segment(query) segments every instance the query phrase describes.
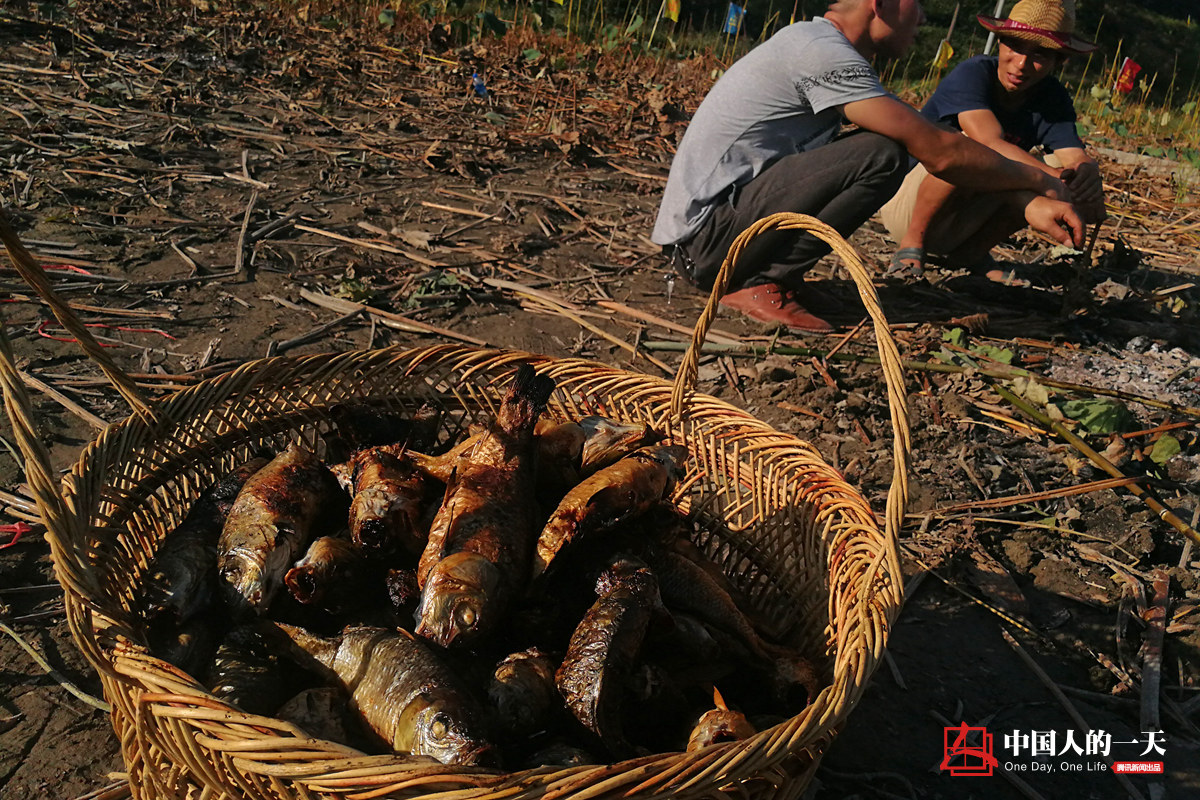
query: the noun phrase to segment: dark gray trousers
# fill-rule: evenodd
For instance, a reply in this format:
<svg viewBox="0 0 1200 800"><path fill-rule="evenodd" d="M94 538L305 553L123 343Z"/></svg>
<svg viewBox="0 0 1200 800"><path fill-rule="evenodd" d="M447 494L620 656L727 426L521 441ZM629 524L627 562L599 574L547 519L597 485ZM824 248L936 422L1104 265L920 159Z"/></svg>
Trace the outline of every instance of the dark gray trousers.
<svg viewBox="0 0 1200 800"><path fill-rule="evenodd" d="M701 230L681 247L693 264L691 276L698 288L710 289L735 237L757 220L780 211L811 214L847 238L897 192L909 168L909 156L899 144L873 132L855 132L821 147L780 159L749 183L738 188L719 203ZM795 232L770 232L756 237L740 258L730 284L730 290L771 282L800 290L804 273L831 249L811 234Z"/></svg>

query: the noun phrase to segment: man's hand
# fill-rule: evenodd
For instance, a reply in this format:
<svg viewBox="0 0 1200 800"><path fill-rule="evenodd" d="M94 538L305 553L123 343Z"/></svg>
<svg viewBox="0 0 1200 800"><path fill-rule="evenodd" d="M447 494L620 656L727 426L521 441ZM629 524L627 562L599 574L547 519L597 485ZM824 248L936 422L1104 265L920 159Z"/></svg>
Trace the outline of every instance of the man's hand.
<svg viewBox="0 0 1200 800"><path fill-rule="evenodd" d="M1063 170L1059 177L1067 186L1071 194L1071 199L1087 223L1099 222L1106 217L1102 179L1097 165L1090 161L1084 161L1076 167Z"/></svg>
<svg viewBox="0 0 1200 800"><path fill-rule="evenodd" d="M1061 244L1078 248L1084 245L1085 225L1083 220L1072 204L1042 196L1035 196L1025 205L1024 217L1031 227L1050 236Z"/></svg>
<svg viewBox="0 0 1200 800"><path fill-rule="evenodd" d="M1039 194L1048 199L1069 203L1073 201L1073 197L1070 189L1064 179L1042 172L1042 187Z"/></svg>

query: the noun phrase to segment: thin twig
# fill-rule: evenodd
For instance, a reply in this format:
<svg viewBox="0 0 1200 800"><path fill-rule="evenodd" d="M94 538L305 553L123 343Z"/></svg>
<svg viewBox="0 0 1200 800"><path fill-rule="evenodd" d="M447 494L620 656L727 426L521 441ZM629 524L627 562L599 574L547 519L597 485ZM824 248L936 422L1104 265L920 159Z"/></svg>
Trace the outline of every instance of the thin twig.
<svg viewBox="0 0 1200 800"><path fill-rule="evenodd" d="M322 325L306 333L296 337L279 343L273 346L272 351L269 355L280 354L292 348L320 338L328 332L356 319L361 319L365 314L365 310L355 310Z"/></svg>
<svg viewBox="0 0 1200 800"><path fill-rule="evenodd" d="M433 334L453 339L481 347L486 347L488 343L473 337L369 306L351 301L301 289L299 293L302 298L316 305L346 314L353 312L365 312L389 327L412 333Z"/></svg>
<svg viewBox="0 0 1200 800"><path fill-rule="evenodd" d="M53 400L65 409L98 430L102 430L108 427L109 423L103 419L77 403L53 387L41 380L22 371L18 371L23 383L31 388L41 392Z"/></svg>
<svg viewBox="0 0 1200 800"><path fill-rule="evenodd" d="M1117 488L1148 480L1143 476L1134 476L1099 480L1077 485L1033 493L963 502L936 508L936 512L940 514L958 512L976 509L995 509L1036 503L1048 500L1087 494L1098 491Z"/></svg>
<svg viewBox="0 0 1200 800"><path fill-rule="evenodd" d="M14 630L5 623L0 622L0 631L6 634L16 642L35 662L41 668L70 693L88 705L108 713L111 709L109 704L82 691L58 672L30 645Z"/></svg>
<svg viewBox="0 0 1200 800"><path fill-rule="evenodd" d="M1169 576L1163 569L1156 569L1153 573L1153 595L1146 621L1148 628L1145 636L1141 692L1140 731L1160 731L1159 697L1161 682L1161 672L1169 590Z"/></svg>
<svg viewBox="0 0 1200 800"><path fill-rule="evenodd" d="M99 789L76 798L75 800L127 800L133 796L128 778L125 779L108 785ZM116 777L113 773L107 777Z"/></svg>
<svg viewBox="0 0 1200 800"><path fill-rule="evenodd" d="M246 249L249 224L259 196L258 189L252 192L246 207L239 233L235 256L235 271L242 277L247 279L251 277L249 266L246 261Z"/></svg>

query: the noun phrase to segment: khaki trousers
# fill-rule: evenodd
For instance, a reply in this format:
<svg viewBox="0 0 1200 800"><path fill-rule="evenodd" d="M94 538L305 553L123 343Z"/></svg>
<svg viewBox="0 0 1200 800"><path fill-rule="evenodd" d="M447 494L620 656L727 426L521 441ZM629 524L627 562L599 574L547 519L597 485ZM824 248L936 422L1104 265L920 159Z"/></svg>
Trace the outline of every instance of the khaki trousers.
<svg viewBox="0 0 1200 800"><path fill-rule="evenodd" d="M1004 193L960 190L951 204L947 204L935 217L927 233L924 248L929 253L943 254L953 252L976 235L979 231L1000 209L1005 201ZM929 174L924 165L918 163L906 176L899 190L879 211L879 218L893 240L899 242L908 228L916 202L918 187ZM1042 159L1047 165L1058 168L1062 163L1052 154L1045 154Z"/></svg>

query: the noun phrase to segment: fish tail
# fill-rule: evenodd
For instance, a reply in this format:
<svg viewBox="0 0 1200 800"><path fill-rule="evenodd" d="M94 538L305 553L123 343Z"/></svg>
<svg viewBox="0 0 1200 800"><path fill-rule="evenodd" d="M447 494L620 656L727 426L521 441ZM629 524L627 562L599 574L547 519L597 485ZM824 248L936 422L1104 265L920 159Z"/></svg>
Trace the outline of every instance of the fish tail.
<svg viewBox="0 0 1200 800"><path fill-rule="evenodd" d="M537 419L544 410L555 387L554 380L545 375L538 375L530 364L520 364L514 379L498 415L501 428L510 432L527 428L531 431Z"/></svg>

